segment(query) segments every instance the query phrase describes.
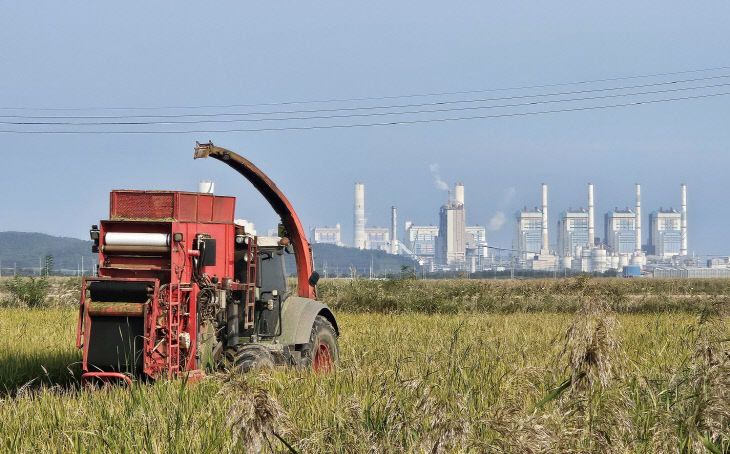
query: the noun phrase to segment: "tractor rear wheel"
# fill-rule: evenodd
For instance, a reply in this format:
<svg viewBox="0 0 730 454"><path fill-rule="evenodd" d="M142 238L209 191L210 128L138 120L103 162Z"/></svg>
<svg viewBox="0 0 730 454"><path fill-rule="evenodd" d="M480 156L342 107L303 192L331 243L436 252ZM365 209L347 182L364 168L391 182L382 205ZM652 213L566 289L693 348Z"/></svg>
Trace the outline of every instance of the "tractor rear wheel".
<svg viewBox="0 0 730 454"><path fill-rule="evenodd" d="M339 361L339 351L336 333L331 323L325 317L317 315L313 324L309 342L302 351L302 364L306 367L312 367L316 373L329 373Z"/></svg>
<svg viewBox="0 0 730 454"><path fill-rule="evenodd" d="M230 347L226 349L225 355L228 368L238 372L247 373L252 370L269 369L274 368L274 359L271 353L265 346L255 343L240 344L235 347Z"/></svg>

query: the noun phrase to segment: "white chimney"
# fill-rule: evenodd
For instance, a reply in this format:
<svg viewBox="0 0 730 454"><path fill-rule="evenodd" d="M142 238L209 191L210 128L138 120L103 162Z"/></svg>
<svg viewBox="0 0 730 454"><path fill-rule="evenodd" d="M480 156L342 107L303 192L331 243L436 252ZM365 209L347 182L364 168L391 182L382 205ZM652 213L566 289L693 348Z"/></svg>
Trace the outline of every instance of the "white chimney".
<svg viewBox="0 0 730 454"><path fill-rule="evenodd" d="M396 206L392 206L391 209L391 254L398 254L397 231L397 210Z"/></svg>
<svg viewBox="0 0 730 454"><path fill-rule="evenodd" d="M640 253L642 249L642 236L641 213L641 185L637 183L636 186L636 198L635 221L635 228L636 234L635 251Z"/></svg>
<svg viewBox="0 0 730 454"><path fill-rule="evenodd" d="M594 213L594 195L593 184L589 182L588 187L588 246L592 248L594 246L595 238Z"/></svg>
<svg viewBox="0 0 730 454"><path fill-rule="evenodd" d="M549 245L548 242L548 209L547 202L548 198L547 191L547 185L543 183L542 186L542 241L541 254L548 254Z"/></svg>
<svg viewBox="0 0 730 454"><path fill-rule="evenodd" d="M214 182L210 180L201 180L200 182L199 180L198 191L199 193L212 194L214 193Z"/></svg>
<svg viewBox="0 0 730 454"><path fill-rule="evenodd" d="M364 209L365 197L364 184L360 183L356 183L354 193L354 240L353 244L355 248L361 249L365 249L366 245L365 226L366 221L365 218L365 207Z"/></svg>
<svg viewBox="0 0 730 454"><path fill-rule="evenodd" d="M686 188L686 184L682 184L681 187L681 245L680 256L686 256L688 252L687 243L687 217Z"/></svg>
<svg viewBox="0 0 730 454"><path fill-rule="evenodd" d="M463 183L456 183L455 188L455 202L458 206L458 204L464 205L464 187Z"/></svg>

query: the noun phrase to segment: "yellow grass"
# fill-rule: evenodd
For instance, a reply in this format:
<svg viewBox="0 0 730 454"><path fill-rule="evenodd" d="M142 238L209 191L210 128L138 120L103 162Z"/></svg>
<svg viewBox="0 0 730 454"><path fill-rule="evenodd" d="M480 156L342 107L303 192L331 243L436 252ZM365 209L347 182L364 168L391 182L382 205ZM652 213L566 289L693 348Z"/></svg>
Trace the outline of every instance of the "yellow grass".
<svg viewBox="0 0 730 454"><path fill-rule="evenodd" d="M392 315L339 313L341 363L335 374L324 377L301 371L283 370L240 378L220 375L188 387L178 380L91 391L78 389L79 353L74 349L76 314L73 309L26 310L0 309L0 408L0 450L16 452L243 452L253 436L231 422L231 411L244 412L247 402L268 402L282 411L274 420L260 422L263 451L288 452L271 432L271 428L300 452L588 452L675 452L704 446L703 438L718 447L727 442L727 423L722 408L711 407L728 379L722 376L722 358L716 360L719 373L702 375L695 347L707 338L706 322L691 314L618 314L614 335L619 345L608 383L578 381L559 393L554 392L571 374L566 339L568 327L578 322L583 328L613 314L599 312L597 318L582 320L568 313L458 314L443 315L410 314ZM724 319L720 320L721 330L709 336L717 341L728 335ZM722 435L706 428L715 422ZM257 398L240 399L258 391ZM590 360L578 367L591 368ZM713 353L723 344L715 341Z"/></svg>

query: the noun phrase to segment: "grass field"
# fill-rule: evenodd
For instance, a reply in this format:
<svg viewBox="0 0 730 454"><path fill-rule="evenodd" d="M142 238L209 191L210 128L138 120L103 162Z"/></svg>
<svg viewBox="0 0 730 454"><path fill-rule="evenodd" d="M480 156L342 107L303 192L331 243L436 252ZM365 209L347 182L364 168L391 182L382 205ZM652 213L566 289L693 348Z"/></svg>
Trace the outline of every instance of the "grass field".
<svg viewBox="0 0 730 454"><path fill-rule="evenodd" d="M195 386L173 381L88 391L78 389L79 353L74 349L76 314L74 307L38 309L0 308L0 390L0 449L12 452L243 452L261 447L264 451L289 452L272 430L300 452L717 452L727 451L730 414L730 351L721 282L712 283L712 289L690 281L676 282L663 291L683 300L671 310L625 310L633 304L615 307L618 297L593 283L564 281L562 294L553 290L552 299L570 298L575 306L537 312L539 296L527 295L509 310L477 308L455 310L454 298L481 302L487 291L476 283L483 296L465 293L444 300L443 310L396 307L383 314L363 306L348 310L341 301L337 314L341 329L341 364L332 376L317 376L305 371L276 371L257 375L212 377ZM459 290L455 282L383 284L336 284L323 288L323 297L358 298L363 305L372 298L371 291L387 300L394 285L412 288L401 300L417 305L416 295L428 285L430 290L445 295ZM489 287L489 292L525 292L520 283L505 283L501 290Z"/></svg>

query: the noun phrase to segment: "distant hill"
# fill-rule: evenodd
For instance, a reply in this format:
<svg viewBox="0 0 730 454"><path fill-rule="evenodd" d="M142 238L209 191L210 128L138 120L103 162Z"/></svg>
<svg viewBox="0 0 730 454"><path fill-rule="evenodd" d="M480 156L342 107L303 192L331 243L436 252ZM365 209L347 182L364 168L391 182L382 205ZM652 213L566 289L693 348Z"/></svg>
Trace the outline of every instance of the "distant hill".
<svg viewBox="0 0 730 454"><path fill-rule="evenodd" d="M54 270L76 270L83 255L86 269L98 261L97 255L91 253L92 242L74 238L60 237L35 232L0 232L0 261L5 272L17 265L17 269L28 268L38 270L39 259L49 255L54 256ZM382 251L364 250L327 244L312 244L316 269L324 276L325 267L329 276L340 275L350 275L350 268L354 267L359 275L369 275L372 259L373 271L376 275L399 273L403 265L415 270L415 262L407 257L395 256ZM293 256L288 256L287 271L291 273L295 270Z"/></svg>
<svg viewBox="0 0 730 454"><path fill-rule="evenodd" d="M92 242L74 238L52 236L41 233L8 231L10 232L0 232L0 261L2 261L2 268L6 270L15 266L19 269L26 268L39 268L39 260L47 255L53 255L55 270L76 270L81 262L81 258L83 255L85 268L90 269L91 265L97 261L97 255L91 253Z"/></svg>
<svg viewBox="0 0 730 454"><path fill-rule="evenodd" d="M354 267L359 275L369 275L372 260L373 271L375 275L400 273L402 266L407 266L413 271L416 267L416 262L408 257L392 255L380 250L361 250L349 247L342 247L330 244L313 244L312 247L314 256L315 268L324 276L325 267L329 276L337 275L350 275L350 266Z"/></svg>

